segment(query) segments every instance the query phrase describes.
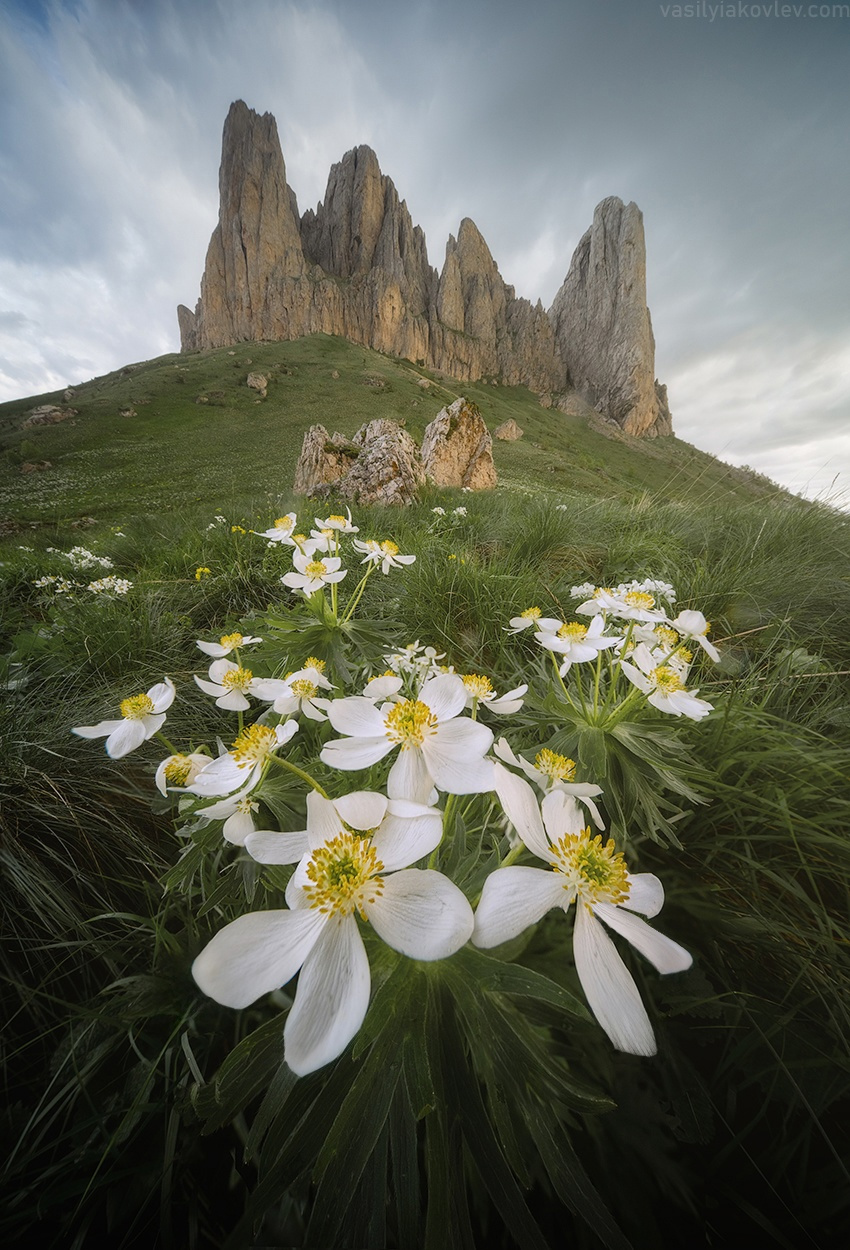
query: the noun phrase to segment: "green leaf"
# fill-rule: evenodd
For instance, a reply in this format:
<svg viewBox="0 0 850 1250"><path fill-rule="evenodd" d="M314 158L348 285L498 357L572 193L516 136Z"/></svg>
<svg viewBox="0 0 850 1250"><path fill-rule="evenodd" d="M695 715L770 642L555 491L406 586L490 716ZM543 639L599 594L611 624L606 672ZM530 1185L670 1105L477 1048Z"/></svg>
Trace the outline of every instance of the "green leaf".
<svg viewBox="0 0 850 1250"><path fill-rule="evenodd" d="M244 1111L247 1105L269 1081L273 1072L283 1060L283 1025L286 1013L282 1013L267 1021L240 1042L225 1059L212 1081L201 1087L193 1087L191 1100L195 1110L202 1122L202 1132L207 1135L222 1127Z"/></svg>

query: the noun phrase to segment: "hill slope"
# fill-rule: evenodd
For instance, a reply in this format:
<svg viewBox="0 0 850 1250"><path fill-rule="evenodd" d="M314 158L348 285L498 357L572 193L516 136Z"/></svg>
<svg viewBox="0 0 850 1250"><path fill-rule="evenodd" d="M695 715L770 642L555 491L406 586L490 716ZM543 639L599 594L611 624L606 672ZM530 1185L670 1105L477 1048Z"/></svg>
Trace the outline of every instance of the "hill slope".
<svg viewBox="0 0 850 1250"><path fill-rule="evenodd" d="M305 430L316 421L350 436L366 420L383 415L402 421L417 440L440 408L462 394L477 403L491 431L512 416L525 432L519 443L495 443L494 455L501 484L557 495L575 492L628 499L647 492L657 499L720 503L772 497L780 490L772 483L725 464L674 437L650 441L633 439L597 420L541 408L538 397L524 389L455 381L330 336L318 335L288 343L253 343L188 355L168 355L113 372L76 387L70 403L78 415L60 424L21 430L22 423L36 405L62 401L61 390L0 405L0 515L13 522L66 520L83 513L105 520L201 501L219 507L262 495L288 492ZM261 401L245 382L250 371L261 371L271 378L267 398ZM22 475L22 462L47 462L51 466Z"/></svg>

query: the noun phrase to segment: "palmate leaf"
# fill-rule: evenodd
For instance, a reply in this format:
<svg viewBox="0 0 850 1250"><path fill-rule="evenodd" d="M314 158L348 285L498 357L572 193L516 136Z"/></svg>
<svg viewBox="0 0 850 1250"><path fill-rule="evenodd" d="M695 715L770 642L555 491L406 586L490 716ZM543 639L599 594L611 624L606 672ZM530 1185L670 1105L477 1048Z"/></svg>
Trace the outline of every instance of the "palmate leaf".
<svg viewBox="0 0 850 1250"><path fill-rule="evenodd" d="M283 1026L286 1013L281 1013L266 1021L241 1041L225 1059L212 1081L202 1086L194 1086L191 1092L191 1102L202 1123L202 1133L209 1134L222 1127L244 1112L245 1108L260 1091L266 1087L283 1059Z"/></svg>

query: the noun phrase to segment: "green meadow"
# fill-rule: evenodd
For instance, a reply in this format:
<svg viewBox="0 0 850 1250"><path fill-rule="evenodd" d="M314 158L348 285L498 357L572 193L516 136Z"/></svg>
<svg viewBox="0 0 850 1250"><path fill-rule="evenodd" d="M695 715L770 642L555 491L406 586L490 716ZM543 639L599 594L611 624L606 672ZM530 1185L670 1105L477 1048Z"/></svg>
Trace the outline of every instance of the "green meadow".
<svg viewBox="0 0 850 1250"><path fill-rule="evenodd" d="M0 854L3 866L3 1232L5 1244L126 1250L265 1247L581 1247L775 1246L803 1250L847 1244L850 1062L850 642L850 517L825 504L804 502L750 471L733 469L677 439L638 442L547 408L523 389L456 382L327 336L146 361L75 388L72 420L21 430L29 409L63 396L61 391L0 406L0 685ZM506 959L530 979L491 983L493 1015L477 1021L487 1063L476 1051L475 1028L453 1027L418 1066L395 1068L381 1041L392 1013L378 994L359 1041L335 1066L294 1083L283 1066L279 1024L265 1002L234 1012L205 999L190 976L191 961L239 900L281 908L281 879L234 848L204 846L217 872L180 873L174 807L152 785L164 749L152 741L120 761L69 731L114 715L121 700L170 676L178 690L166 729L173 742L228 742L234 714L214 708L192 679L207 669L195 641L236 631L275 636L272 677L304 664L312 637L288 626L295 599L279 582L291 558L255 534L293 510L306 531L329 506L295 498L290 490L302 435L313 422L348 434L378 415L401 420L417 439L439 409L461 394L476 402L491 431L512 416L525 432L520 442L494 444L500 487L476 494L431 489L409 510L352 509L362 537L391 538L415 564L368 580L351 640L357 663L379 673L382 638L433 645L460 672L485 673L499 692L544 681L541 660L527 636L506 633L507 620L532 605L567 620L572 585L657 578L675 585L679 606L704 612L722 661L696 660L699 692L715 709L704 722L676 721L676 765L688 786L671 797L667 756L644 761L641 786L658 786L658 824L640 822L648 804L602 808L613 828L627 831L632 865L662 878L667 898L658 926L694 954L693 968L666 980L623 949L657 1032L660 1053L649 1060L616 1052L583 1012L564 1013L581 989L548 918ZM303 828L303 794L281 785L276 812L284 828ZM503 1098L507 1071L527 1095L522 1119ZM124 593L87 590L102 576L130 582ZM397 1079L380 1118L382 1061ZM245 386L251 370L270 377L265 400ZM459 978L485 967L458 955ZM427 1001L454 994L449 976ZM650 712L647 732L673 719Z"/></svg>

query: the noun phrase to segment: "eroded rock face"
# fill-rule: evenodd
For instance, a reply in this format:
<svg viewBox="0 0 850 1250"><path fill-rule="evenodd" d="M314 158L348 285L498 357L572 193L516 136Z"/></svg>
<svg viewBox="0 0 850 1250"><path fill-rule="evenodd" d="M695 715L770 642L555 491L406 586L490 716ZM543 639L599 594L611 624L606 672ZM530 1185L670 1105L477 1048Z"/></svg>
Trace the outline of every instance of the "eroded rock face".
<svg viewBox="0 0 850 1250"><path fill-rule="evenodd" d="M296 467L293 489L297 494L310 495L319 487L339 481L350 469L360 451L336 432L332 437L324 426L317 424L310 427L304 437L298 463Z"/></svg>
<svg viewBox="0 0 850 1250"><path fill-rule="evenodd" d="M46 404L32 409L30 414L21 424L20 429L26 429L44 425L50 425L60 423L77 415L77 410L69 407L64 408L51 404Z"/></svg>
<svg viewBox="0 0 850 1250"><path fill-rule="evenodd" d="M616 421L626 433L639 436L669 433L669 407L664 417L655 387L654 372L655 345L646 298L646 259L642 213L633 202L627 205L612 196L597 205L592 226L577 246L566 278L555 299L549 314L558 347L573 386L603 415Z"/></svg>
<svg viewBox="0 0 850 1250"><path fill-rule="evenodd" d="M331 437L322 425L312 426L305 436L294 482L295 493L321 497L330 495L361 504L408 505L414 501L418 490L424 481L424 471L416 442L396 422L381 418L361 426L351 441L336 432Z"/></svg>
<svg viewBox="0 0 850 1250"><path fill-rule="evenodd" d="M422 459L426 474L437 486L456 487L467 487L473 490L488 489L496 486L498 481L492 457L492 439L477 406L464 398L460 398L441 411L426 428L422 445Z"/></svg>
<svg viewBox="0 0 850 1250"><path fill-rule="evenodd" d="M579 245L568 275L550 313L518 296L503 280L481 233L468 217L448 242L441 274L429 264L425 239L370 147L356 147L331 168L324 200L301 217L286 172L273 116L259 115L239 100L231 106L224 129L220 175L220 219L210 241L196 310L178 306L182 350L204 350L246 340L287 340L318 332L335 335L465 381L492 379L558 397L567 388L568 378L606 414L634 434L664 433L666 423L654 393L654 345L646 305L642 221L637 207L606 199L595 212L594 225Z"/></svg>

